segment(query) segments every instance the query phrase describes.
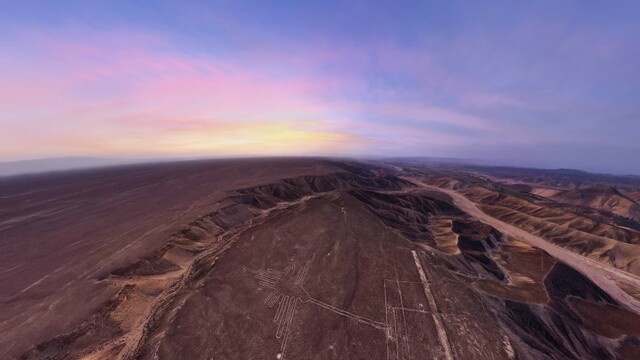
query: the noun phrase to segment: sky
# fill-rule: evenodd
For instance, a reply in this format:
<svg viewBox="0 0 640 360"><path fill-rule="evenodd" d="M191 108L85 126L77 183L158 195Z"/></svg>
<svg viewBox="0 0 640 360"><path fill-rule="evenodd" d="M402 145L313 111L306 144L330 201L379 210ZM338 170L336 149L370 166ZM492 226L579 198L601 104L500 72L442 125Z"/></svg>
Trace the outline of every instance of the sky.
<svg viewBox="0 0 640 360"><path fill-rule="evenodd" d="M574 168L603 172L640 174L640 2L634 1L310 1L54 1L0 1L0 161L73 156L140 158L265 155L418 156L466 158L497 164L551 168Z"/></svg>

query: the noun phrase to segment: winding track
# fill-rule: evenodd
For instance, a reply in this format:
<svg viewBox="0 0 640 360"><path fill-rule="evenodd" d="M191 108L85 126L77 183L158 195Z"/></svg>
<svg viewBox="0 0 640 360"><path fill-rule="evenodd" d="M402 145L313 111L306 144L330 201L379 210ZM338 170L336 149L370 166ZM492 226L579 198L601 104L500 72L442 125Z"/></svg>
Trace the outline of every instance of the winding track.
<svg viewBox="0 0 640 360"><path fill-rule="evenodd" d="M619 303L634 312L640 314L640 301L622 290L618 284L623 283L640 288L640 278L623 270L610 267L571 251L560 247L510 224L506 223L487 214L477 207L475 203L456 191L445 189L426 184L415 178L404 177L404 179L426 189L441 192L450 196L457 207L469 215L493 227L507 236L523 241L546 252L553 257L565 263L580 272L606 292Z"/></svg>

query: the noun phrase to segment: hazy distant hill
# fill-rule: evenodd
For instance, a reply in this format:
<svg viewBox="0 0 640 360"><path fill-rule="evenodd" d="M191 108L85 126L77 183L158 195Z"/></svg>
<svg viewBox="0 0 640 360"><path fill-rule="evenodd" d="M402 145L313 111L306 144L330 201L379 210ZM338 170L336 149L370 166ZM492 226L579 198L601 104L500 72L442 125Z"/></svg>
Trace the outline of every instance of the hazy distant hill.
<svg viewBox="0 0 640 360"><path fill-rule="evenodd" d="M37 173L66 170L99 167L124 164L138 162L138 161L119 159L112 159L92 157L64 157L62 158L51 158L30 160L6 162L0 163L0 177L10 176L24 174Z"/></svg>

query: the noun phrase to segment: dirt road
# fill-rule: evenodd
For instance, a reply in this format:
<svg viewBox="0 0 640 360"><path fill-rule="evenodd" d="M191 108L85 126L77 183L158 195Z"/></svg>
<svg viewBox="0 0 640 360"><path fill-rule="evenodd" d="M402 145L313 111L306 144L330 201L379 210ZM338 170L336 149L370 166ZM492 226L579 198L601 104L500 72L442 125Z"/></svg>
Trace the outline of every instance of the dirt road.
<svg viewBox="0 0 640 360"><path fill-rule="evenodd" d="M618 283L625 283L640 288L640 278L622 270L609 267L571 251L555 245L543 239L512 225L497 219L485 213L463 195L453 190L443 189L424 183L414 178L404 178L424 188L441 192L451 196L456 206L471 216L491 226L506 235L525 242L546 252L555 258L578 270L620 303L640 315L640 302L621 289Z"/></svg>

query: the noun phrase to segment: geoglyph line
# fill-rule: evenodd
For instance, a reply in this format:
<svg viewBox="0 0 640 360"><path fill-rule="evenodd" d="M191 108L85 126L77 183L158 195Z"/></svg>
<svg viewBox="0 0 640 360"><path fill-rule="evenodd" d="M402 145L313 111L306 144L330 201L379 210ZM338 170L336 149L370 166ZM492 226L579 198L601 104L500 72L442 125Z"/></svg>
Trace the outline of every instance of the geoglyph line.
<svg viewBox="0 0 640 360"><path fill-rule="evenodd" d="M412 255L422 283L424 292L432 312L432 316L440 342L444 350L446 360L453 360L452 352L450 346L449 340L442 322L441 316L438 312L437 305L434 297L432 293L424 271L417 254L415 250L412 250Z"/></svg>
<svg viewBox="0 0 640 360"><path fill-rule="evenodd" d="M265 287L271 288L275 288L275 284L262 281L258 283L260 284L258 285Z"/></svg>
<svg viewBox="0 0 640 360"><path fill-rule="evenodd" d="M399 360L400 360L399 349L399 345L397 335L397 327L398 329L396 313L392 307L392 313L394 320L394 327L393 325L394 333L394 337L396 345L396 359Z"/></svg>
<svg viewBox="0 0 640 360"><path fill-rule="evenodd" d="M405 334L404 336L404 340L405 346L407 350L407 355L410 356L410 350L408 340L408 331L406 325L406 319L405 314L406 313L402 312L402 320ZM404 308L402 293L400 285L400 282L395 261L394 262L394 272L395 270L397 288L399 296L401 308Z"/></svg>
<svg viewBox="0 0 640 360"><path fill-rule="evenodd" d="M263 302L271 308L278 304L273 320L276 325L276 331L275 335L277 339L281 339L281 346L280 351L277 355L279 359L284 359L286 355L286 346L290 333L298 302L303 301L298 295L285 293L288 291L283 289L281 285L279 290L277 284L281 281L290 281L292 285L304 291L302 286L308 275L311 259L303 266L299 268L297 273L294 265L287 266L284 273L270 268L266 270L263 269L255 270L244 267L243 270L254 274L254 278L258 280L259 286L272 289Z"/></svg>
<svg viewBox="0 0 640 360"><path fill-rule="evenodd" d="M307 261L305 265L299 272L294 282L294 284L301 287L306 279L310 266L310 261Z"/></svg>
<svg viewBox="0 0 640 360"><path fill-rule="evenodd" d="M265 305L272 307L278 304L273 320L276 325L276 338L281 340L281 346L280 351L277 355L279 359L285 359L287 342L290 336L293 321L298 303L311 303L339 315L384 331L388 338L392 336L389 324L388 306L386 296L386 283L385 286L385 323L377 321L342 309L314 298L309 295L303 286L310 269L311 259L296 271L294 264L287 266L284 273L270 269L266 270L253 270L245 267L244 271L252 273L259 282L260 286L272 289L264 300ZM406 282L397 279L393 280L398 284ZM280 286L279 281L288 281ZM387 357L390 351L387 343ZM407 338L405 337L406 346L408 346ZM398 309L403 310L403 306ZM395 320L395 312L393 315Z"/></svg>
<svg viewBox="0 0 640 360"><path fill-rule="evenodd" d="M283 341L281 345L281 349L280 352L281 356L280 359L285 359L286 350L286 346L288 339L290 335L292 321L295 314L297 302L301 299L297 298L293 298L291 308L290 307L289 315L286 321L286 327L285 336Z"/></svg>
<svg viewBox="0 0 640 360"><path fill-rule="evenodd" d="M275 295L275 293L273 290L272 293L271 291L265 300L264 303L268 305L270 304L272 299Z"/></svg>
<svg viewBox="0 0 640 360"><path fill-rule="evenodd" d="M386 283L383 278L383 289L384 293L385 309L385 322L387 325L387 329L385 330L386 336L385 343L386 341L386 359L388 360L389 358L389 343L391 336L388 317L388 307L387 300L386 287Z"/></svg>
<svg viewBox="0 0 640 360"><path fill-rule="evenodd" d="M343 316L350 318L354 320L371 326L378 329L386 331L388 327L386 323L379 322L347 311L334 306L313 298L312 298L306 302L309 302L315 304L321 307Z"/></svg>

